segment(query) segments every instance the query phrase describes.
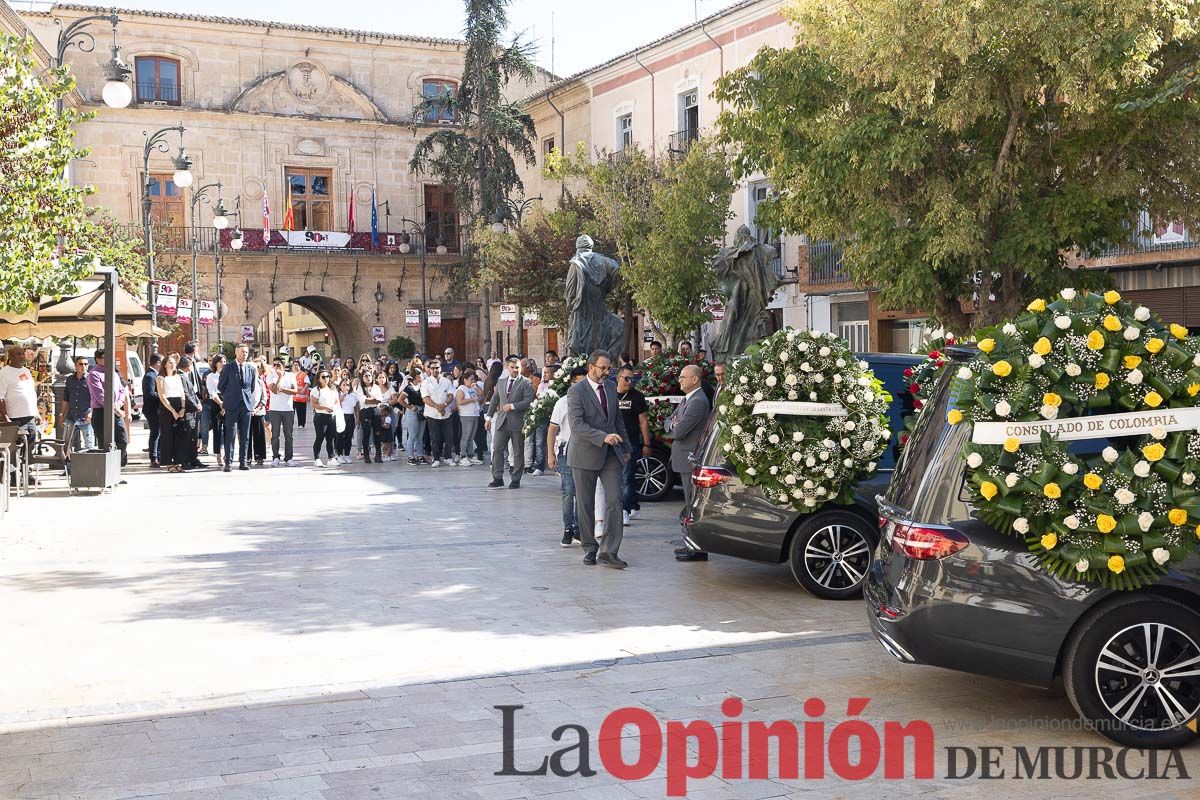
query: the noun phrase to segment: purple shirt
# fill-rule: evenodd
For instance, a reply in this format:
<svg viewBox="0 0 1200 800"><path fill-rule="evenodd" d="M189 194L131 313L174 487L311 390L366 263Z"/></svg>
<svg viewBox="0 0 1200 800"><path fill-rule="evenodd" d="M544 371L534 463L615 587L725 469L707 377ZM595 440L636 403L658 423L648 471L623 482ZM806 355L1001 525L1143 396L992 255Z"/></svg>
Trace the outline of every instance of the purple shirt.
<svg viewBox="0 0 1200 800"><path fill-rule="evenodd" d="M94 364L90 369L87 375L87 385L92 408L102 408L104 404L104 393L105 377L104 368ZM120 374L115 374L118 381L114 391L114 412L119 413L124 404L126 390L124 384L120 379Z"/></svg>

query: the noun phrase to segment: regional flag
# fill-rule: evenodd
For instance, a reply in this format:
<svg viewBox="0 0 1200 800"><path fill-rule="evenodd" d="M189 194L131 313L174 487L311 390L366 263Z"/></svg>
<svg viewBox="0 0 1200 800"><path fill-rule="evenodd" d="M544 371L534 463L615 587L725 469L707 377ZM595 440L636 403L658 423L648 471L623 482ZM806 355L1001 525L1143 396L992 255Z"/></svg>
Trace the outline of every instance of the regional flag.
<svg viewBox="0 0 1200 800"><path fill-rule="evenodd" d="M356 222L355 217L355 207L353 186L351 188L348 199L349 208L348 215L348 232L351 234L355 233L355 226Z"/></svg>
<svg viewBox="0 0 1200 800"><path fill-rule="evenodd" d="M294 230L295 222L294 217L292 192L290 182L286 198L286 204L285 215L283 223L283 230L290 232Z"/></svg>
<svg viewBox="0 0 1200 800"><path fill-rule="evenodd" d="M264 245L269 245L271 234L271 216L268 193L266 189L266 183L264 180L263 209L263 235Z"/></svg>
<svg viewBox="0 0 1200 800"><path fill-rule="evenodd" d="M379 244L378 217L377 208L375 188L372 186L371 211L371 238L372 248L377 248Z"/></svg>

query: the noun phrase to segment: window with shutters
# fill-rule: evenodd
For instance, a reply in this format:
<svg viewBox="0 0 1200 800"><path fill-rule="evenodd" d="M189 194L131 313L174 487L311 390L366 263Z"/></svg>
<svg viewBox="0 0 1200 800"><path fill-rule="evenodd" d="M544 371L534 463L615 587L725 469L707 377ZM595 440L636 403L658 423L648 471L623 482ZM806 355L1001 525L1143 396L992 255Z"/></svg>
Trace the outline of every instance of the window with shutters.
<svg viewBox="0 0 1200 800"><path fill-rule="evenodd" d="M302 169L288 167L285 172L291 199L291 207L293 215L293 231L333 231L333 206L331 169Z"/></svg>

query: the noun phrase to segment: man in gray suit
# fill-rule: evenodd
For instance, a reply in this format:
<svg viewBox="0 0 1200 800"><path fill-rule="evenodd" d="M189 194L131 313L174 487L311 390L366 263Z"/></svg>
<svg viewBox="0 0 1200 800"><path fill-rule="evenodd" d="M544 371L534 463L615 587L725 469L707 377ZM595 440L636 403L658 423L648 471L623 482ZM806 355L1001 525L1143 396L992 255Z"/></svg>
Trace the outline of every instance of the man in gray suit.
<svg viewBox="0 0 1200 800"><path fill-rule="evenodd" d="M630 458L627 434L619 408L615 388L608 378L613 362L607 352L598 349L588 357L588 378L573 385L568 392L568 417L572 434L566 455L576 484L577 512L581 542L585 552L584 563L590 565L601 563L620 570L628 565L617 556L623 534L621 495L621 476L625 462ZM597 479L603 484L606 503L604 517L603 551L598 553L600 548L595 536L595 495Z"/></svg>
<svg viewBox="0 0 1200 800"><path fill-rule="evenodd" d="M694 498L695 488L691 479L692 464L689 457L698 447L710 414L711 406L701 386L703 374L698 365L687 365L681 371L679 383L685 397L665 424L666 432L672 436L671 468L681 474L685 493L684 515L690 512ZM675 550L676 561L706 561L708 553L686 546Z"/></svg>
<svg viewBox="0 0 1200 800"><path fill-rule="evenodd" d="M520 360L514 356L510 356L505 364L509 373L497 382L487 413L489 419L485 420L485 429L494 429L492 453L492 479L487 488L498 489L504 486L503 476L504 454L509 448L510 441L516 445L512 450L511 478L510 489L518 489L524 469L524 436L522 431L525 412L533 402L533 390L531 382L520 374Z"/></svg>

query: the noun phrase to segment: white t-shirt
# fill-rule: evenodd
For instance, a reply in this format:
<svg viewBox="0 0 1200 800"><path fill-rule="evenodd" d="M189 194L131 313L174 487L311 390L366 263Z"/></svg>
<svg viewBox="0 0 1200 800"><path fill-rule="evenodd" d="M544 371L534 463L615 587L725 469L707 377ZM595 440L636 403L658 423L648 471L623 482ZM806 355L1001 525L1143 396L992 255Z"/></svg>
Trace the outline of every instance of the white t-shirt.
<svg viewBox="0 0 1200 800"><path fill-rule="evenodd" d="M423 399L428 398L437 403L448 404L454 391L453 383L444 376L435 381L432 377L425 378L421 384L421 394ZM425 409L425 417L435 419L445 419L450 417L450 411L438 411L437 407L426 404Z"/></svg>
<svg viewBox="0 0 1200 800"><path fill-rule="evenodd" d="M316 403L327 408L335 409L339 407L339 400L337 390L331 387L314 388L311 395L316 398ZM331 412L314 409L316 413L323 413L327 414Z"/></svg>
<svg viewBox="0 0 1200 800"><path fill-rule="evenodd" d="M341 401L341 409L343 413L352 415L359 402L359 395L355 391L351 391L344 396Z"/></svg>
<svg viewBox="0 0 1200 800"><path fill-rule="evenodd" d="M217 398L219 395L218 389L220 374L215 370L209 372L205 379L206 387L210 398Z"/></svg>
<svg viewBox="0 0 1200 800"><path fill-rule="evenodd" d="M480 414L480 406L479 399L480 391L477 385L469 387L464 384L459 387L465 401L458 403L458 412L461 417L478 417Z"/></svg>
<svg viewBox="0 0 1200 800"><path fill-rule="evenodd" d="M163 382L163 395L167 398L176 398L181 399L184 397L182 376L179 372L175 374L167 376L167 375L162 376Z"/></svg>
<svg viewBox="0 0 1200 800"><path fill-rule="evenodd" d="M271 384L275 383L275 376L271 370L267 372L267 388L270 393L269 406L272 411L289 411L293 410L292 404L295 396L270 390ZM295 375L290 372L284 372L279 380L279 389L296 390L296 382Z"/></svg>
<svg viewBox="0 0 1200 800"><path fill-rule="evenodd" d="M22 367L5 366L0 371L0 399L6 403L7 414L9 418L32 417L38 416L36 383L29 369Z"/></svg>
<svg viewBox="0 0 1200 800"><path fill-rule="evenodd" d="M550 423L558 426L559 430L556 436L556 449L560 449L569 442L570 436L570 425L568 413L568 398L565 394L557 400L552 411Z"/></svg>

